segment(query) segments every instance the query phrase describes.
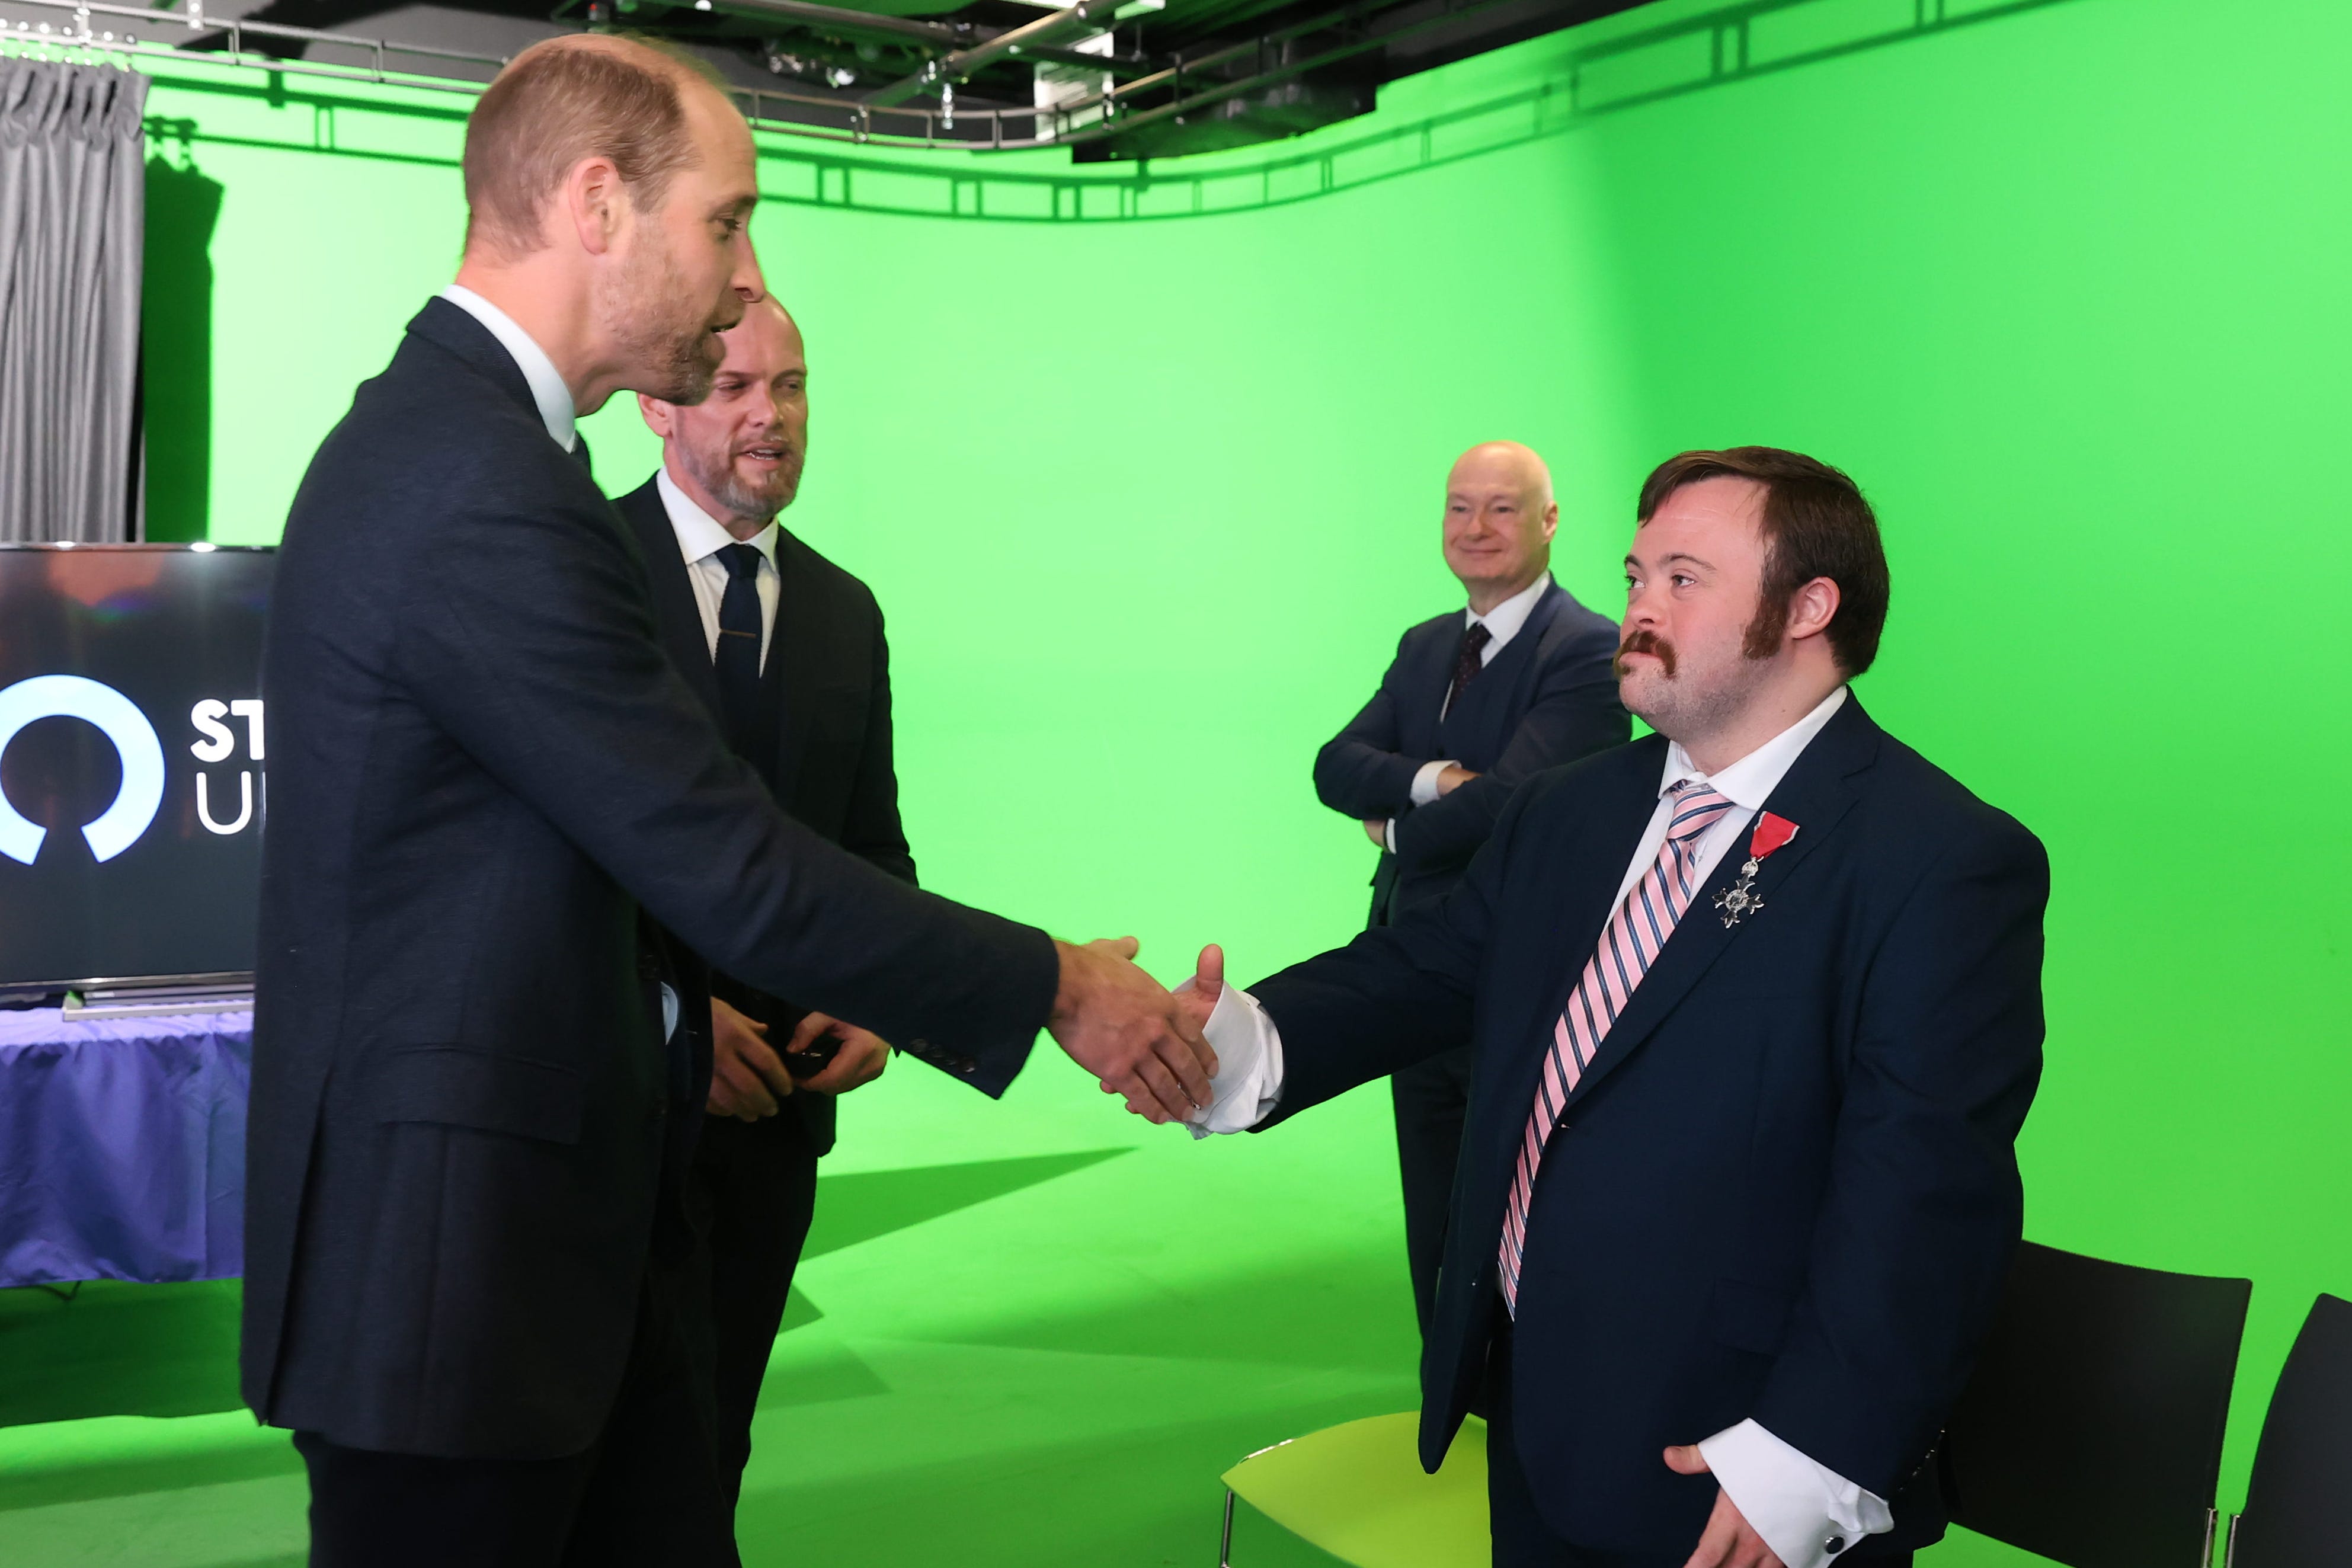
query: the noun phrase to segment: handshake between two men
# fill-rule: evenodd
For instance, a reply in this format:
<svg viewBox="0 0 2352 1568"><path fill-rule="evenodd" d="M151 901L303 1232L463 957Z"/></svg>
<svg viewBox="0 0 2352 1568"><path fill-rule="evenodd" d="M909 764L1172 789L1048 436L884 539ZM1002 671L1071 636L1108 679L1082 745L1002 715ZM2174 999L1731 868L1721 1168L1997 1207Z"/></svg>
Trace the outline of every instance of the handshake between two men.
<svg viewBox="0 0 2352 1568"><path fill-rule="evenodd" d="M1203 1033L1211 1007L1202 1005L1198 985L1173 995L1132 962L1139 944L1130 937L1080 943L1055 942L1061 975L1047 1029L1071 1058L1097 1078L1105 1092L1121 1095L1129 1110L1157 1123L1194 1121L1212 1101L1211 1081L1218 1072L1217 1059ZM846 1093L881 1075L890 1048L874 1033L823 1013L802 1017L781 1054L767 1041L768 1026L714 998L714 1058L709 1110L751 1122L776 1113L781 1100L796 1093ZM835 1042L826 1060L818 1047L828 1038ZM793 1068L804 1063L815 1069L802 1078ZM1213 1005L1216 989L1208 984L1206 994Z"/></svg>

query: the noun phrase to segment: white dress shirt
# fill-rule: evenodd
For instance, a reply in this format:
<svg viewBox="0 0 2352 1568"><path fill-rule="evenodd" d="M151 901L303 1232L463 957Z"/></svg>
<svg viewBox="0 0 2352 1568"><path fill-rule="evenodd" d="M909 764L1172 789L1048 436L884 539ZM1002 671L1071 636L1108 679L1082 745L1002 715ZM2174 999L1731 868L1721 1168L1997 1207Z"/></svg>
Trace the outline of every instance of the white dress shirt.
<svg viewBox="0 0 2352 1568"><path fill-rule="evenodd" d="M1822 1568L1861 1537L1890 1530L1893 1519L1885 1500L1829 1470L1749 1418L1701 1441L1698 1445L1717 1479L1749 1524L1789 1568ZM1692 881L1701 885L1734 846L1800 754L1844 703L1847 689L1842 685L1798 721L1759 748L1711 775L1700 772L1679 744L1670 744L1659 786L1659 802L1618 889L1618 903L1637 885L1663 847L1674 812L1667 792L1685 779L1707 782L1734 804L1699 840ZM1254 997L1227 984L1204 1030L1220 1061L1213 1100L1191 1127L1194 1138L1245 1131L1271 1113L1279 1098L1284 1068L1278 1031Z"/></svg>
<svg viewBox="0 0 2352 1568"><path fill-rule="evenodd" d="M748 543L759 552L760 563L754 583L761 620L761 665L762 669L772 637L780 595L780 576L776 560L780 530L773 521L749 540L739 541L677 485L665 466L655 480L687 568L711 656L715 661L719 634L719 614L730 574L719 552L736 542Z"/></svg>
<svg viewBox="0 0 2352 1568"><path fill-rule="evenodd" d="M1464 633L1472 626L1484 624L1490 637L1479 653L1482 670L1522 628L1538 601L1553 581L1547 572L1529 586L1482 615L1465 608ZM1414 805L1426 805L1440 798L1437 779L1445 768L1458 764L1452 759L1439 759L1426 763L1416 772L1411 785L1411 798ZM1395 819L1389 820L1384 832L1385 847L1392 853L1395 848ZM1440 708L1441 721L1450 707L1453 691L1451 679Z"/></svg>
<svg viewBox="0 0 2352 1568"><path fill-rule="evenodd" d="M550 357L531 337L502 310L471 289L454 283L442 290L440 297L467 311L500 342L523 373L537 408L551 438L568 453L577 447L575 407L570 390Z"/></svg>
<svg viewBox="0 0 2352 1568"><path fill-rule="evenodd" d="M520 368L549 436L566 452L577 447L575 407L568 387L549 356L530 336L503 310L471 289L454 283L441 291L440 297L467 311L497 338ZM666 983L660 985L665 1043L674 1036L682 1008L675 990Z"/></svg>

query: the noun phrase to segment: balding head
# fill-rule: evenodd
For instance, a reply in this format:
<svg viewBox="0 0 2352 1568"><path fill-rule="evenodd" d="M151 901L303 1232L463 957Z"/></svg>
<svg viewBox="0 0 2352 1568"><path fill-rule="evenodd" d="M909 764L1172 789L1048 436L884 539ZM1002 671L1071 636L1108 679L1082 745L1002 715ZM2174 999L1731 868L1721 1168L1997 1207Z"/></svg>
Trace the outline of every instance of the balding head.
<svg viewBox="0 0 2352 1568"><path fill-rule="evenodd" d="M716 79L697 60L636 40L604 35L573 35L541 41L521 52L500 71L470 114L462 163L469 214L467 247L512 259L541 247L541 215L569 173L584 160L609 159L632 203L642 211L659 207L672 176L698 159L688 100L702 94L724 99Z"/></svg>
<svg viewBox="0 0 2352 1568"><path fill-rule="evenodd" d="M1548 468L1537 453L1517 442L1496 440L1475 446L1454 461L1447 484L1443 548L1448 564L1467 590L1473 610L1479 615L1532 584L1546 573L1558 513Z"/></svg>

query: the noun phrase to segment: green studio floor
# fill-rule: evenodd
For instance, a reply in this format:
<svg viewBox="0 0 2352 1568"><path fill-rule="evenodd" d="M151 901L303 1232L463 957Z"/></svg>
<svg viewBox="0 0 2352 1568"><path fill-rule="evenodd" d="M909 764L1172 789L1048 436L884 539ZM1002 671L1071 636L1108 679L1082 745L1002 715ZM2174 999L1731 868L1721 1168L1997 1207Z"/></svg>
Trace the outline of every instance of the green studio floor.
<svg viewBox="0 0 2352 1568"><path fill-rule="evenodd" d="M1413 1347L1384 1092L1360 1092L1274 1135L1201 1143L1128 1118L1047 1048L998 1106L908 1061L845 1106L843 1151L828 1163L811 1252L772 1363L740 1528L751 1565L1200 1565L1214 1563L1220 1471L1245 1451L1347 1418L1411 1406ZM91 1284L69 1302L40 1289L0 1293L0 1563L177 1568L276 1568L302 1561L304 1485L289 1447L235 1408L233 1282L165 1287ZM1234 1544L1238 1568L1329 1563L1244 1511ZM1932 1568L1990 1568L2035 1560L1958 1539L1928 1555Z"/></svg>

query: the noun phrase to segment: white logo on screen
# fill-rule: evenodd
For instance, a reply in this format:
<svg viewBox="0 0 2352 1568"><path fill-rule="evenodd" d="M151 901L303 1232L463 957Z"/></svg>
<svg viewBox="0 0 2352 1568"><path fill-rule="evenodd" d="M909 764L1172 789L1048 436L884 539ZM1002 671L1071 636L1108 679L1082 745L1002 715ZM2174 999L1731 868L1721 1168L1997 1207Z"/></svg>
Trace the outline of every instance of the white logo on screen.
<svg viewBox="0 0 2352 1568"><path fill-rule="evenodd" d="M26 725L50 717L76 717L100 729L113 745L121 762L121 780L116 797L105 812L80 829L98 861L104 862L125 851L143 835L158 812L164 790L165 768L163 749L153 726L130 700L110 686L75 675L51 675L25 679L0 690L0 753ZM0 792L0 853L29 867L49 831L23 817Z"/></svg>

